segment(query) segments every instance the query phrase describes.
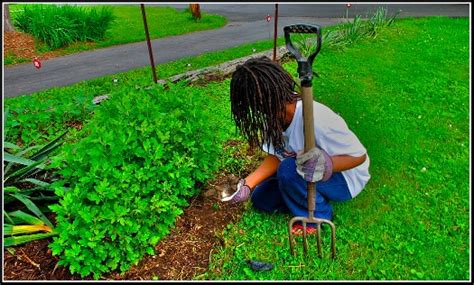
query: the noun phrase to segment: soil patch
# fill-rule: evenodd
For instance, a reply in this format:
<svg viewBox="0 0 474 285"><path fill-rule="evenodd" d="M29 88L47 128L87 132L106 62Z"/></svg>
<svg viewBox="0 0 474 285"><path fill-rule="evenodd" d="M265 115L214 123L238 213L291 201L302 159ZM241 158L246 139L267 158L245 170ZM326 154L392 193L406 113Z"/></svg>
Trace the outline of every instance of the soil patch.
<svg viewBox="0 0 474 285"><path fill-rule="evenodd" d="M190 280L194 277L206 272L213 249L224 242L221 237L222 232L228 224L237 222L241 217L245 208L244 204L232 204L220 202L220 193L227 188L236 186L239 178L231 174L221 173L215 179L208 181L199 195L189 200L189 205L177 219L171 233L157 244L154 255L147 255L136 265L122 275L118 271L107 274L101 278L105 280ZM44 239L17 246L4 249L4 280L93 280L92 277L81 278L79 274L71 274L67 268L57 265L59 258L52 255L48 247L52 239ZM252 163L248 163L244 174L253 169L259 158L258 153L251 157ZM242 155L249 155L251 152L236 141L229 141L228 146L241 146ZM54 216L48 215L49 219L54 223Z"/></svg>

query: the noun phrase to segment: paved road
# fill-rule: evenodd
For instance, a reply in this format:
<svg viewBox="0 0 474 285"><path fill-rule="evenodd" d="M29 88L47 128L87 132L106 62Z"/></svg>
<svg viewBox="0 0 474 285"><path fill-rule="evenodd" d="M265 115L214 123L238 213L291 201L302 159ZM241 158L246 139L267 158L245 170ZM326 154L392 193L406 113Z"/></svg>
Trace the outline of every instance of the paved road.
<svg viewBox="0 0 474 285"><path fill-rule="evenodd" d="M50 88L69 85L85 80L126 71L149 65L149 60L146 42L136 43L106 48L55 58L42 62L42 68L38 70L30 63L21 64L4 68L4 97L13 97L28 94ZM274 4L201 4L201 10L221 14L229 18L229 23L221 29L191 33L186 35L169 37L152 41L153 50L156 64L172 61L184 57L197 55L207 52L224 49L247 43L269 38L273 23L267 23L263 18L268 14L272 15L274 10ZM345 5L339 4L324 5L320 4L280 4L279 11L279 27L299 22L316 23L325 26L337 23L345 12ZM398 9L402 9L401 17L412 16L442 15L449 16L469 16L469 5L437 4L398 4L394 5L382 4L388 8L389 13L395 13ZM366 5L358 4L351 7L349 17L351 13L364 15L379 5ZM174 4L176 8L185 8L185 4ZM282 34L281 27L278 35Z"/></svg>
<svg viewBox="0 0 474 285"><path fill-rule="evenodd" d="M400 17L418 17L430 15L454 16L457 17L461 16L465 17L469 17L469 8L468 4L461 5L451 4L387 4L381 3L379 4L353 4L348 11L348 16L360 15L365 16L368 12L372 12L381 6L386 8L389 15L394 15L398 10L402 11ZM231 21L237 22L244 21L256 21L261 20L268 14L273 14L274 8L274 4L201 4L201 10L226 16ZM281 3L279 6L279 17L296 17L329 18L339 18L346 15L346 3L325 4L311 3L294 4L288 3ZM188 8L186 4L175 4L173 5L167 5L180 9Z"/></svg>

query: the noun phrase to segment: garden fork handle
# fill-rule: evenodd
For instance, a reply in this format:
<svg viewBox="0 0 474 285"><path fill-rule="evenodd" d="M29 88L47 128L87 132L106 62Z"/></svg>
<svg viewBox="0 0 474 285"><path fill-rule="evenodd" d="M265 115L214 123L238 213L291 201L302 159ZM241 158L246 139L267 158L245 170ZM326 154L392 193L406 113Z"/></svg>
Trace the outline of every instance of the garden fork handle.
<svg viewBox="0 0 474 285"><path fill-rule="evenodd" d="M315 147L314 121L313 118L313 99L312 86L308 87L301 87L302 95L303 108L304 130L304 151L307 152ZM307 182L308 200L308 216L310 219L314 217L315 205L315 182Z"/></svg>
<svg viewBox="0 0 474 285"><path fill-rule="evenodd" d="M288 50L295 58L298 64L298 72L302 88L303 86L310 87L312 84L312 78L313 74L312 65L315 58L321 49L322 41L321 27L319 25L307 24L295 24L293 25L289 25L284 27L284 34L285 38L286 46ZM316 34L316 48L314 52L307 57L303 56L299 50L294 46L291 40L291 33Z"/></svg>
<svg viewBox="0 0 474 285"><path fill-rule="evenodd" d="M303 106L304 138L304 153L315 147L315 137L314 130L312 80L313 75L312 64L316 56L319 52L321 48L321 29L319 25L299 24L284 27L286 46L290 53L296 58L298 65L297 71L301 82L301 94ZM304 253L308 253L307 242L306 227L307 223L317 223L317 238L318 254L321 258L321 223L327 223L331 228L331 241L332 258L335 259L335 226L330 220L315 218L314 213L316 206L316 184L313 182L307 182L308 204L308 217L294 217L289 221L288 226L290 250L293 255L295 252L293 242L294 242L292 230L295 223L300 221L303 225L303 233ZM313 33L317 35L316 50L307 58L301 55L300 51L292 44L290 34L293 33L304 33L308 34Z"/></svg>
<svg viewBox="0 0 474 285"><path fill-rule="evenodd" d="M304 152L307 152L315 147L314 121L313 116L313 103L312 80L313 74L312 65L315 58L321 48L322 39L321 34L321 28L319 25L303 24L297 24L284 27L286 46L290 53L296 58L298 65L298 71L301 82L301 88L303 108L304 132ZM316 50L306 58L296 49L291 40L291 33L297 33L316 34L317 38L316 45ZM316 191L314 182L307 182L308 200L308 214L310 219L314 218L315 200Z"/></svg>

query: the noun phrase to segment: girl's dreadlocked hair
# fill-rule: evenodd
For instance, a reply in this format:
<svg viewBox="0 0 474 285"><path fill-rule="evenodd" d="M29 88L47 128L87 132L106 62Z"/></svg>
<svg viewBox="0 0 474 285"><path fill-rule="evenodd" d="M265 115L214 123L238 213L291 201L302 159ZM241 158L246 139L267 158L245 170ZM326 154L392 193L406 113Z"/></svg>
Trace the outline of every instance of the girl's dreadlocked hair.
<svg viewBox="0 0 474 285"><path fill-rule="evenodd" d="M230 93L232 118L243 135L248 141L251 147L261 146L265 142L268 146L271 142L275 148L279 148L283 146L282 132L284 131L285 107L286 103L293 103L300 97L294 93L296 84L291 75L278 64L272 61L267 57L258 58L248 60L243 64L238 66L232 76Z"/></svg>

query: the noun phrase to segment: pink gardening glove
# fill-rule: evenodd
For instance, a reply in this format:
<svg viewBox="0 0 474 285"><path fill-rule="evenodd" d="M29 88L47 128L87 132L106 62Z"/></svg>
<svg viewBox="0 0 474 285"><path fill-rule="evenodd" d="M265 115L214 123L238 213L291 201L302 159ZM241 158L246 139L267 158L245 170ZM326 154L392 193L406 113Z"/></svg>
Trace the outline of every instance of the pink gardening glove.
<svg viewBox="0 0 474 285"><path fill-rule="evenodd" d="M302 154L298 154L296 160L296 167L297 173L307 181L309 182L326 181L331 177L333 165L330 156L323 150L317 147L315 147L307 152Z"/></svg>
<svg viewBox="0 0 474 285"><path fill-rule="evenodd" d="M237 203L242 202L248 200L248 199L250 195L250 188L246 183L245 179L240 179L237 185L236 190L233 194L228 196L223 193L223 197L222 197L221 201L225 202L229 201L232 203Z"/></svg>

